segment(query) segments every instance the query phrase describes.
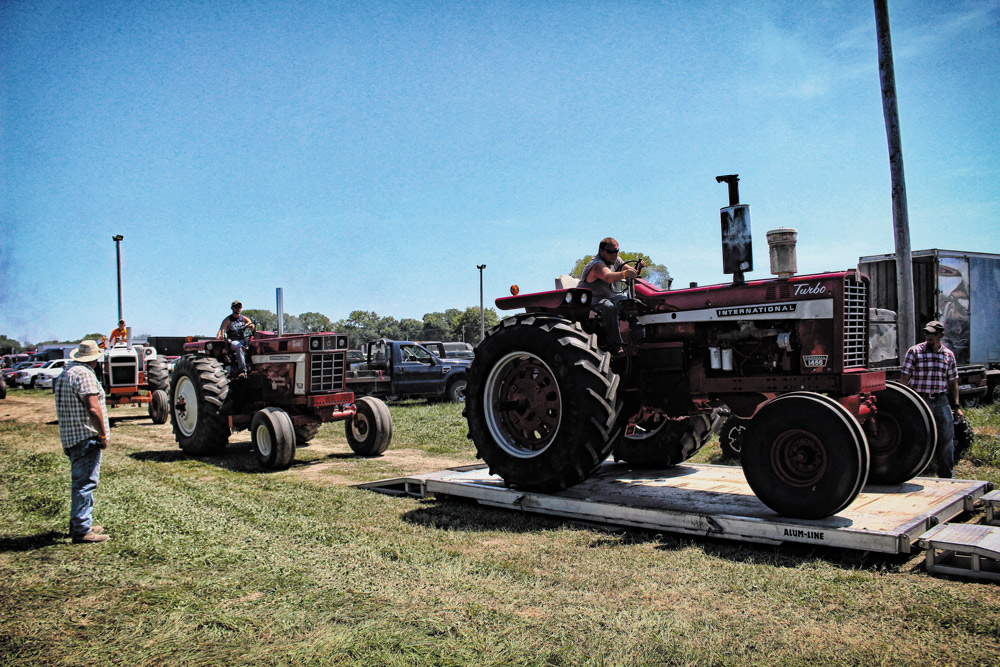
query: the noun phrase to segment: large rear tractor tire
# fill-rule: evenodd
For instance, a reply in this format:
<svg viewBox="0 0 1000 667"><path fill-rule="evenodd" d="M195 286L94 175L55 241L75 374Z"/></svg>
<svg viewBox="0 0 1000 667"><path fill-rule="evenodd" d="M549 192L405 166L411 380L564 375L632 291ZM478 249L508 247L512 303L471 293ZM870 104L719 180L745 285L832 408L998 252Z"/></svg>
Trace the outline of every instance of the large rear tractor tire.
<svg viewBox="0 0 1000 667"><path fill-rule="evenodd" d="M391 414L386 404L379 399L368 396L360 398L356 401L357 411L353 418L349 419L345 422L345 430L347 439L352 451L361 456L372 457L380 455L386 451L391 443L393 428Z"/></svg>
<svg viewBox="0 0 1000 667"><path fill-rule="evenodd" d="M158 389L151 393L148 411L151 418L154 424L165 424L169 416L169 400L166 391Z"/></svg>
<svg viewBox="0 0 1000 667"><path fill-rule="evenodd" d="M724 455L734 461L740 461L741 455L743 434L744 434L748 420L732 414L723 424L719 433L719 442L720 448Z"/></svg>
<svg viewBox="0 0 1000 667"><path fill-rule="evenodd" d="M225 448L230 432L226 414L229 408L229 383L222 365L213 358L205 356L183 357L178 361L170 380L169 405L174 437L185 454L197 456L217 454Z"/></svg>
<svg viewBox="0 0 1000 667"><path fill-rule="evenodd" d="M255 413L251 423L251 437L256 458L262 467L269 470L285 470L291 465L294 455L296 440L295 431L291 418L284 410L274 407L267 407Z"/></svg>
<svg viewBox="0 0 1000 667"><path fill-rule="evenodd" d="M5 399L6 397L7 391L7 387L5 383L1 378L0 380L0 399Z"/></svg>
<svg viewBox="0 0 1000 667"><path fill-rule="evenodd" d="M507 484L529 491L549 492L562 490L588 478L609 454L622 426L617 422L622 403L617 396L619 377L610 370L610 356L598 347L596 337L586 334L578 324L560 317L530 313L508 318L492 329L478 348L469 372L465 413L469 426L469 436L492 473L501 476Z"/></svg>
<svg viewBox="0 0 1000 667"><path fill-rule="evenodd" d="M164 359L155 358L147 361L146 366L147 381L150 391L158 390L167 390L169 383L169 375L167 363Z"/></svg>
<svg viewBox="0 0 1000 667"><path fill-rule="evenodd" d="M803 519L819 519L835 514L849 505L857 496L867 479L869 463L868 449L860 425L846 409L834 400L817 394L794 393L780 396L763 405L748 424L743 436L741 460L746 479L757 497L772 510L785 516Z"/></svg>
<svg viewBox="0 0 1000 667"><path fill-rule="evenodd" d="M719 427L720 420L717 413L678 418L668 418L658 415L635 424L635 432L628 436L622 434L612 448L615 460L626 462L632 466L644 468L662 468L677 465L690 458L706 444Z"/></svg>
<svg viewBox="0 0 1000 667"><path fill-rule="evenodd" d="M927 465L935 451L937 436L933 414L920 396L907 386L889 380L885 389L875 394L877 411L874 417L865 422L863 427L871 452L871 467L867 483L881 485L895 485L908 480L919 474Z"/></svg>

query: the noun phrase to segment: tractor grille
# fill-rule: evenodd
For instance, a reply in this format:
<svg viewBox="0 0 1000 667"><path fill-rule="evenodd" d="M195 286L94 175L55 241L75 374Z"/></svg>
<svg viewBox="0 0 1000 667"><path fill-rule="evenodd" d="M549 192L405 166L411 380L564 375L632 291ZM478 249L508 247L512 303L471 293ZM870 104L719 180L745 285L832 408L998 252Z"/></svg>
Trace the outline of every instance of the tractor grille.
<svg viewBox="0 0 1000 667"><path fill-rule="evenodd" d="M330 352L328 353L310 353L310 393L334 391L343 391L345 381L345 352Z"/></svg>
<svg viewBox="0 0 1000 667"><path fill-rule="evenodd" d="M844 339L843 348L844 352L843 363L844 369L857 368L864 368L867 364L868 338L868 309L867 288L866 284L851 277L845 277L844 286Z"/></svg>
<svg viewBox="0 0 1000 667"><path fill-rule="evenodd" d="M124 386L133 385L137 384L136 367L135 363L117 364L112 363L111 368L111 386Z"/></svg>

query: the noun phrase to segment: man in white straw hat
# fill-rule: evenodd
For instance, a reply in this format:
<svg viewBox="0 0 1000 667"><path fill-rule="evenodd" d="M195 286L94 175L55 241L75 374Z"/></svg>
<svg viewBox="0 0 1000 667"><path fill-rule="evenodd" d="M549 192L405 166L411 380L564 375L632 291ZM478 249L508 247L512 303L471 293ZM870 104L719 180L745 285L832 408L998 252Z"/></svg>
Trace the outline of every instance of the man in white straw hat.
<svg viewBox="0 0 1000 667"><path fill-rule="evenodd" d="M62 446L71 463L71 493L70 532L73 543L99 543L109 540L102 527L92 523L94 492L98 485L102 450L108 446L109 426L104 391L96 375L96 369L104 355L94 340L83 340L70 356L73 360L55 380L54 391Z"/></svg>

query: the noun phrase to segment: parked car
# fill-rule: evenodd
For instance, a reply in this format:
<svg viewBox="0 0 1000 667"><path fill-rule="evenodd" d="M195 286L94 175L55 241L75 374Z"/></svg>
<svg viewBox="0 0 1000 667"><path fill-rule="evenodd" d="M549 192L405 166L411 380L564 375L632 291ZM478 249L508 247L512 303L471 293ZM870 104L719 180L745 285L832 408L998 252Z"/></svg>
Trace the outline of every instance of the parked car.
<svg viewBox="0 0 1000 667"><path fill-rule="evenodd" d="M44 361L28 361L22 367L19 363L20 368L15 367L16 369L14 372L7 376L7 387L28 387L27 383L21 384L21 380L22 376L26 377L28 372L42 367L45 363Z"/></svg>
<svg viewBox="0 0 1000 667"><path fill-rule="evenodd" d="M57 375L62 372L66 364L70 362L70 359L55 359L21 370L14 376L16 384L23 388L34 388L38 376L43 373L48 374L51 372Z"/></svg>
<svg viewBox="0 0 1000 667"><path fill-rule="evenodd" d="M30 381L30 386L37 388L51 388L56 377L62 373L66 366L71 360L69 359L59 359L48 362L40 368L30 370L36 372Z"/></svg>
<svg viewBox="0 0 1000 667"><path fill-rule="evenodd" d="M32 368L37 368L42 366L43 362L24 361L17 364L13 367L2 371L3 378L7 386L11 388L18 386L15 381L17 374L24 370Z"/></svg>

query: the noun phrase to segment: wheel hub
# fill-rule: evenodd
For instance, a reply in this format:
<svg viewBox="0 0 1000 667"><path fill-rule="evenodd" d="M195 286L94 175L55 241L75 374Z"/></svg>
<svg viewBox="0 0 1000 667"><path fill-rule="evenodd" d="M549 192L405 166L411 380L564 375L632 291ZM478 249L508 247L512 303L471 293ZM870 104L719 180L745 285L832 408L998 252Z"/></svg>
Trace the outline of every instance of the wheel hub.
<svg viewBox="0 0 1000 667"><path fill-rule="evenodd" d="M558 385L550 368L539 358L529 353L519 352L505 356L492 370L487 380L484 394L485 412L489 428L496 441L510 454L520 457L536 456L550 444L558 430L562 414L561 398Z"/></svg>
<svg viewBox="0 0 1000 667"><path fill-rule="evenodd" d="M815 434L802 430L794 429L781 434L775 441L771 451L771 467L783 483L796 487L807 487L815 485L825 474L827 463L826 448Z"/></svg>

